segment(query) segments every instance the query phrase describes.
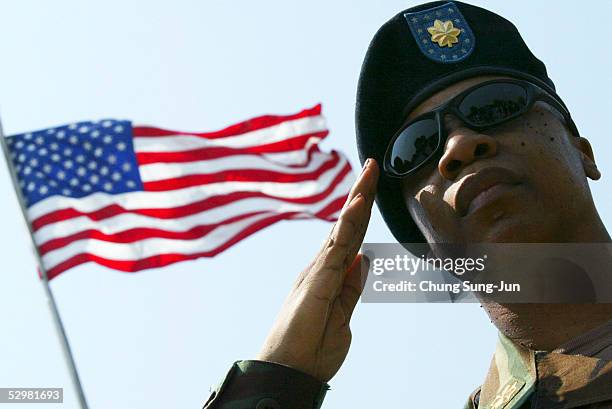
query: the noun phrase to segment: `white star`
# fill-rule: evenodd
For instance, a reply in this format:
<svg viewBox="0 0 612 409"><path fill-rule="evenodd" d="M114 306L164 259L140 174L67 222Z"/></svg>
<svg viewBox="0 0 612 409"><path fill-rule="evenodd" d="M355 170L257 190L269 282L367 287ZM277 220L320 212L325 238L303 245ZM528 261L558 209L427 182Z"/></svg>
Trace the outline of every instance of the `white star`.
<svg viewBox="0 0 612 409"><path fill-rule="evenodd" d="M83 144L83 148L88 151L92 149L92 144L89 142L84 142Z"/></svg>
<svg viewBox="0 0 612 409"><path fill-rule="evenodd" d="M99 182L99 178L96 174L92 175L89 179L89 181L93 184L95 184Z"/></svg>
<svg viewBox="0 0 612 409"><path fill-rule="evenodd" d="M126 144L123 142L119 142L117 145L117 149L120 151L124 151L126 147Z"/></svg>
<svg viewBox="0 0 612 409"><path fill-rule="evenodd" d="M134 188L135 186L135 185L134 181L130 180L129 180L126 182L126 186L129 188Z"/></svg>
<svg viewBox="0 0 612 409"><path fill-rule="evenodd" d="M121 133L123 130L123 126L119 125L118 125L114 127L114 131L117 133Z"/></svg>
<svg viewBox="0 0 612 409"><path fill-rule="evenodd" d="M32 169L28 166L26 166L23 171L24 175L29 175L31 173Z"/></svg>
<svg viewBox="0 0 612 409"><path fill-rule="evenodd" d="M70 183L71 186L75 187L79 185L79 182L77 178L72 178L69 183Z"/></svg>
<svg viewBox="0 0 612 409"><path fill-rule="evenodd" d="M125 172L129 172L131 170L131 166L130 163L127 162L122 165L122 170Z"/></svg>
<svg viewBox="0 0 612 409"><path fill-rule="evenodd" d="M65 156L69 156L72 155L72 149L70 147L66 147L63 152Z"/></svg>
<svg viewBox="0 0 612 409"><path fill-rule="evenodd" d="M64 167L67 169L71 169L73 166L73 162L70 160L68 160L64 162Z"/></svg>
<svg viewBox="0 0 612 409"><path fill-rule="evenodd" d="M52 167L48 164L45 164L43 167L43 171L46 173L50 173L52 171Z"/></svg>
<svg viewBox="0 0 612 409"><path fill-rule="evenodd" d="M87 133L89 131L89 127L87 126L82 126L79 128L79 132L82 133Z"/></svg>
<svg viewBox="0 0 612 409"><path fill-rule="evenodd" d="M71 191L70 189L66 188L65 188L62 190L62 194L65 196L70 196L72 192Z"/></svg>
<svg viewBox="0 0 612 409"><path fill-rule="evenodd" d="M55 129L48 129L47 132L47 134L51 134L55 133Z"/></svg>
<svg viewBox="0 0 612 409"><path fill-rule="evenodd" d="M44 143L44 139L40 136L39 136L35 139L35 143L40 144L38 145L42 145Z"/></svg>
<svg viewBox="0 0 612 409"><path fill-rule="evenodd" d="M110 127L112 125L112 121L108 120L106 120L102 122L102 126L105 127Z"/></svg>
<svg viewBox="0 0 612 409"><path fill-rule="evenodd" d="M91 190L91 186L89 184L85 184L82 186L82 190L86 192L89 192Z"/></svg>
<svg viewBox="0 0 612 409"><path fill-rule="evenodd" d="M30 166L35 167L38 165L38 160L36 158L32 158L29 162Z"/></svg>
<svg viewBox="0 0 612 409"><path fill-rule="evenodd" d="M30 140L32 139L32 135L31 133L28 133L24 134L24 139L29 141Z"/></svg>
<svg viewBox="0 0 612 409"><path fill-rule="evenodd" d="M114 181L119 181L121 178L121 174L117 172L114 172L111 177Z"/></svg>
<svg viewBox="0 0 612 409"><path fill-rule="evenodd" d="M103 139L103 142L107 144L110 144L111 143L113 139L111 135L105 135Z"/></svg>
<svg viewBox="0 0 612 409"><path fill-rule="evenodd" d="M77 155L75 159L77 163L83 163L85 161L85 157L81 154Z"/></svg>
<svg viewBox="0 0 612 409"><path fill-rule="evenodd" d="M65 136L65 131L61 130L62 131L58 131L56 137L57 135L58 140L60 140L64 138Z"/></svg>
<svg viewBox="0 0 612 409"><path fill-rule="evenodd" d="M49 151L45 148L41 148L38 152L39 155L42 156L46 156L48 152Z"/></svg>
<svg viewBox="0 0 612 409"><path fill-rule="evenodd" d="M114 188L113 187L112 183L108 182L106 182L103 187L106 191L110 191Z"/></svg>
<svg viewBox="0 0 612 409"><path fill-rule="evenodd" d="M117 160L116 156L111 154L110 156L109 154L107 161L108 159L108 162L112 165L116 163L117 161Z"/></svg>
<svg viewBox="0 0 612 409"><path fill-rule="evenodd" d="M94 150L94 156L98 157L102 156L103 152L103 149L99 147Z"/></svg>
<svg viewBox="0 0 612 409"><path fill-rule="evenodd" d="M78 137L77 139L76 135L71 135L69 138L69 142L73 144L74 145L76 145L78 142Z"/></svg>
<svg viewBox="0 0 612 409"><path fill-rule="evenodd" d="M18 155L17 159L19 162L24 162L26 158L25 154L21 153L23 154L19 154L19 157Z"/></svg>
<svg viewBox="0 0 612 409"><path fill-rule="evenodd" d="M95 130L91 132L91 135L92 139L95 139L100 136L100 132L97 130Z"/></svg>
<svg viewBox="0 0 612 409"><path fill-rule="evenodd" d="M30 152L34 152L32 151L36 150L36 146L32 144L31 144L27 146L26 150Z"/></svg>
<svg viewBox="0 0 612 409"><path fill-rule="evenodd" d="M66 176L66 173L65 172L60 170L60 171L57 172L57 178L60 180L64 180Z"/></svg>
<svg viewBox="0 0 612 409"><path fill-rule="evenodd" d="M100 169L99 173L104 176L108 174L109 170L108 167L104 166L103 165Z"/></svg>
<svg viewBox="0 0 612 409"><path fill-rule="evenodd" d="M56 188L58 185L56 181L54 180L50 180L49 182L50 186Z"/></svg>
<svg viewBox="0 0 612 409"><path fill-rule="evenodd" d="M54 142L49 145L49 146L52 151L57 151L59 147L60 146L56 143Z"/></svg>
<svg viewBox="0 0 612 409"><path fill-rule="evenodd" d="M83 167L79 167L77 170L77 175L82 177L85 176L86 172L86 169Z"/></svg>
<svg viewBox="0 0 612 409"><path fill-rule="evenodd" d="M40 179L44 178L44 174L41 172L36 172L36 177Z"/></svg>
<svg viewBox="0 0 612 409"><path fill-rule="evenodd" d="M93 161L88 163L88 168L93 171L94 170L97 168L97 163Z"/></svg>
<svg viewBox="0 0 612 409"><path fill-rule="evenodd" d="M27 190L31 192L32 191L36 188L36 184L33 182L29 182L27 186Z"/></svg>
<svg viewBox="0 0 612 409"><path fill-rule="evenodd" d="M15 146L17 149L21 149L22 148L24 144L23 141L18 141L15 145Z"/></svg>
<svg viewBox="0 0 612 409"><path fill-rule="evenodd" d="M47 193L48 192L48 188L44 185L39 188L39 193L43 195Z"/></svg>
<svg viewBox="0 0 612 409"><path fill-rule="evenodd" d="M55 162L58 162L60 159L61 158L59 154L54 153L54 154L51 155L51 160Z"/></svg>
<svg viewBox="0 0 612 409"><path fill-rule="evenodd" d="M72 130L76 129L79 126L75 123L71 123L73 124L68 125L68 128Z"/></svg>

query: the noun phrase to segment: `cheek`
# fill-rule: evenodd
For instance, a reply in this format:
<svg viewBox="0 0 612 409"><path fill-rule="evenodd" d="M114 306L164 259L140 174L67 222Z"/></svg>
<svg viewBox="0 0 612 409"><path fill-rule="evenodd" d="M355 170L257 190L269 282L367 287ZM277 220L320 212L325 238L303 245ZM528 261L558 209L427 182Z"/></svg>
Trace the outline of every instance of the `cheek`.
<svg viewBox="0 0 612 409"><path fill-rule="evenodd" d="M550 199L555 197L564 196L569 192L575 192L577 188L582 187L586 180L580 159L574 146L570 141L574 137L556 117L548 111L543 109L535 109L529 115L525 115L522 124L522 133L513 138L511 150L517 153L518 159L521 163L521 169L535 186L540 194Z"/></svg>

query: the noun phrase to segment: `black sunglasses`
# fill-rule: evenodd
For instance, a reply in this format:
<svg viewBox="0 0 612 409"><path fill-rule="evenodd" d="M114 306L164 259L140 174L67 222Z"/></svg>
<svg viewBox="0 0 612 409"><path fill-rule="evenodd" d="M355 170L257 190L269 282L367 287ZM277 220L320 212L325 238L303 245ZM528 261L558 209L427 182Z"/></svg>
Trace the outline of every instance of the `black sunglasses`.
<svg viewBox="0 0 612 409"><path fill-rule="evenodd" d="M522 80L503 79L484 82L471 87L435 109L419 116L402 127L391 140L387 148L383 163L384 172L390 177L403 177L415 172L436 157L440 157L448 136L443 121L445 114L453 114L470 128L479 131L507 122L529 111L536 101L544 101L557 110L562 115L573 134L579 136L578 131L568 111L560 101L536 85Z"/></svg>

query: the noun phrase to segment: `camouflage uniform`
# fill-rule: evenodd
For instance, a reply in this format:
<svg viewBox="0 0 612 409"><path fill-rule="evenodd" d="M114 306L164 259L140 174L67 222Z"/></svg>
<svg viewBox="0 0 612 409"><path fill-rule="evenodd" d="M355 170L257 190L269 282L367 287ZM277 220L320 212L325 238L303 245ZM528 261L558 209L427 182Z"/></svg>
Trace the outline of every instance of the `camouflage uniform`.
<svg viewBox="0 0 612 409"><path fill-rule="evenodd" d="M612 408L612 360L600 358L596 355L592 357L582 355L557 352L534 351L521 347L500 334L498 344L490 368L483 385L473 392L464 408L469 409L565 409L573 408L592 409ZM611 339L603 339L608 343Z"/></svg>
<svg viewBox="0 0 612 409"><path fill-rule="evenodd" d="M612 409L612 362L610 355L596 352L593 357L556 351L550 352L528 350L519 346L500 334L496 351L484 383L470 395L463 409ZM204 409L319 409L329 386L312 377L296 370L278 364L256 361L238 361L232 367L223 381L205 405ZM608 336L590 341L590 346L595 346L595 351L611 347L612 324L608 324Z"/></svg>

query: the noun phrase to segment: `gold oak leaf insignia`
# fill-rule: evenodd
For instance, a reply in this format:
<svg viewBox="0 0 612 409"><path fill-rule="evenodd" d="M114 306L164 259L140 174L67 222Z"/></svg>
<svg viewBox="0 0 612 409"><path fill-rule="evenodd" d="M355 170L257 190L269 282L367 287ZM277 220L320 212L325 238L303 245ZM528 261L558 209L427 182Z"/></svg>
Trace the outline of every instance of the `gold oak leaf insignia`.
<svg viewBox="0 0 612 409"><path fill-rule="evenodd" d="M448 46L446 47L451 47L459 41L457 37L461 34L461 30L453 26L452 21L448 20L444 22L436 19L433 26L426 29L431 35L431 41L437 43L441 47Z"/></svg>

